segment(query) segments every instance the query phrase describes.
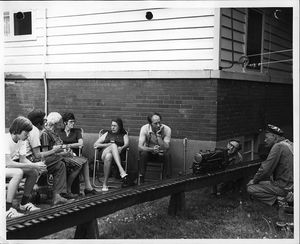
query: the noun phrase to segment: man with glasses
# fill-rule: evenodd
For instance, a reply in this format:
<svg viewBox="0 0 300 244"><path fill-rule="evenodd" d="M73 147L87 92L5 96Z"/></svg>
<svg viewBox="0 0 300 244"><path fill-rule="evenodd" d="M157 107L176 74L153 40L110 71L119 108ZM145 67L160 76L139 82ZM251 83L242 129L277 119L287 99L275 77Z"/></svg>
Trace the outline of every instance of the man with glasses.
<svg viewBox="0 0 300 244"><path fill-rule="evenodd" d="M293 143L283 137L283 131L279 127L269 124L268 123L265 135L265 144L271 148L271 149L266 160L262 162L260 167L255 175L253 179L250 180L247 186L247 190L250 195L254 198L266 204L271 206L275 204L278 197L285 197L289 194L289 190L293 185Z"/></svg>
<svg viewBox="0 0 300 244"><path fill-rule="evenodd" d="M140 182L143 183L148 160L155 161L164 160L164 169L163 176L167 177L171 177L171 173L169 155L168 150L169 152L169 146L171 138L171 128L166 125L161 123L162 116L158 113L152 113L147 117L148 123L141 127L138 144L138 148L140 156L139 164Z"/></svg>

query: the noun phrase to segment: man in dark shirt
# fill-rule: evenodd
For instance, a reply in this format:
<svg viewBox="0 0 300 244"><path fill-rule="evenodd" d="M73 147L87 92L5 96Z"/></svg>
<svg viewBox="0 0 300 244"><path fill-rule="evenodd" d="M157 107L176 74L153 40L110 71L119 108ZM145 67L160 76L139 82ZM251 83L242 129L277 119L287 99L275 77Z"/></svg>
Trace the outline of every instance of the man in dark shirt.
<svg viewBox="0 0 300 244"><path fill-rule="evenodd" d="M260 167L252 180L250 180L247 186L247 190L250 195L259 200L271 206L276 202L277 197L286 197L287 193L288 193L287 189L293 185L293 143L283 137L283 132L279 127L268 124L265 136L265 143L272 148L271 149L266 160L262 162Z"/></svg>

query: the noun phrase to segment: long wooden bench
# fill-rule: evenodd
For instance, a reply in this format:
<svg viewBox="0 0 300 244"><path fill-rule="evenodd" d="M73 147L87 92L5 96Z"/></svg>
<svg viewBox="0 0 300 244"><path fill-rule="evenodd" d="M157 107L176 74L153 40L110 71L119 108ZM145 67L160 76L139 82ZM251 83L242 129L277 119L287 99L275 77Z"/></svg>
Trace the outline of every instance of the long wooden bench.
<svg viewBox="0 0 300 244"><path fill-rule="evenodd" d="M71 203L45 209L35 213L31 213L18 218L7 220L7 239L36 239L62 230L73 226L77 226L75 237L77 239L94 239L99 238L98 226L96 218L102 217L128 207L145 202L154 200L171 195L170 199L168 212L173 215L181 212L185 209L184 193L193 190L198 189L202 187L214 185L218 183L241 178L245 179L254 174L258 168L261 162L257 161L246 162L237 166L218 172L212 174L198 175L191 174L150 184L146 184L118 190L113 192L101 193L97 195L84 198Z"/></svg>

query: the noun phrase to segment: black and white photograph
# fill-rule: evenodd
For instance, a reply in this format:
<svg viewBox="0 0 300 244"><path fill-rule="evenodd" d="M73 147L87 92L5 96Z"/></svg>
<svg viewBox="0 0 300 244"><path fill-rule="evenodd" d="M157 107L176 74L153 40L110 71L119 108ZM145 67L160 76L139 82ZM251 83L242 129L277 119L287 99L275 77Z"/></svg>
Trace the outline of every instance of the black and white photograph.
<svg viewBox="0 0 300 244"><path fill-rule="evenodd" d="M0 17L1 131L1 156L0 185L1 215L0 243L68 242L117 243L121 242L202 243L299 243L299 2L295 0L277 1L200 1L0 1Z"/></svg>

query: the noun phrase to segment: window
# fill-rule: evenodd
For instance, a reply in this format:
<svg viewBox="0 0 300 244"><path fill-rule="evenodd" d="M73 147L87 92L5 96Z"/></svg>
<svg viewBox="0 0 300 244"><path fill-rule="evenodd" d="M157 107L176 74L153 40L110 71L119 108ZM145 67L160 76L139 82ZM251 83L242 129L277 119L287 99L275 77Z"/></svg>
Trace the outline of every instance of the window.
<svg viewBox="0 0 300 244"><path fill-rule="evenodd" d="M11 12L5 11L3 17L4 15L4 31L5 41L29 40L34 40L36 39L34 26L34 11L30 11L26 10L28 11L13 11Z"/></svg>
<svg viewBox="0 0 300 244"><path fill-rule="evenodd" d="M249 62L247 68L257 70L261 70L261 57L260 53L262 52L262 45L263 17L262 13L259 12L252 9L248 9L247 34L247 55L249 59Z"/></svg>

